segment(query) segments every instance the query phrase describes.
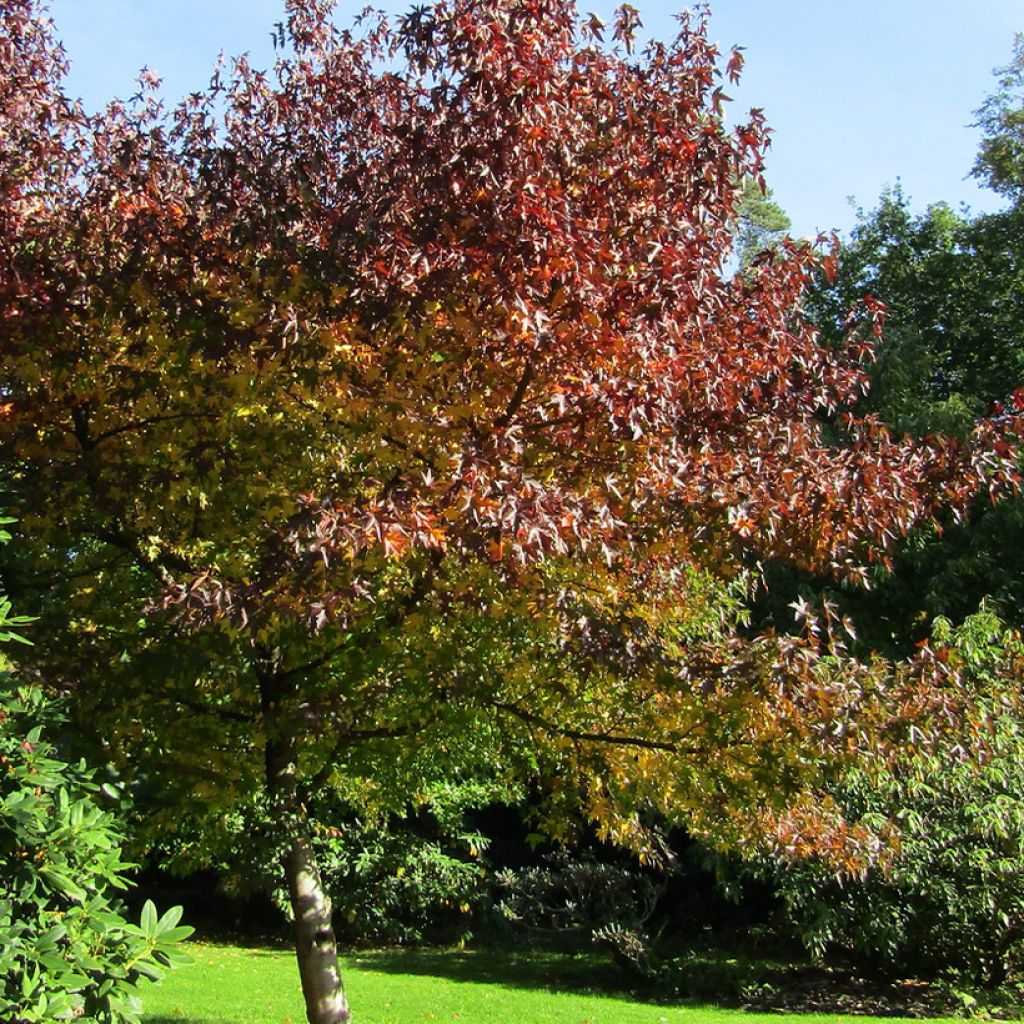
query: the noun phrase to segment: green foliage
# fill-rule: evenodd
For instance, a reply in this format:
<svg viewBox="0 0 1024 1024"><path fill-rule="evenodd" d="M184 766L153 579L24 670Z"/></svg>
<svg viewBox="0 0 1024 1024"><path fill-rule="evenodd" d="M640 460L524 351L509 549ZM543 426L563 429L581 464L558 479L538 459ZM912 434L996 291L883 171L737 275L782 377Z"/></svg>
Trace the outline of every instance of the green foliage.
<svg viewBox="0 0 1024 1024"><path fill-rule="evenodd" d="M788 214L774 201L771 189L762 189L753 179L747 178L741 187L736 205L737 219L736 247L742 269L749 268L756 257L780 241L785 232L792 226Z"/></svg>
<svg viewBox="0 0 1024 1024"><path fill-rule="evenodd" d="M842 250L834 281L821 276L808 297L808 307L827 340L838 343L847 328L850 312L868 293L887 307L885 330L871 374L871 389L863 405L901 433L924 434L939 432L966 433L978 416L988 412L1024 380L1024 347L1021 343L1020 311L1024 302L1024 249L1020 210L972 218L939 203L920 214L913 213L908 198L898 186L883 193L875 210L862 213Z"/></svg>
<svg viewBox="0 0 1024 1024"><path fill-rule="evenodd" d="M979 109L977 126L982 128L984 137L975 166L974 173L996 191L1009 196L1018 202L1024 195L1024 33L1016 33L1011 62L996 72L999 76L999 88Z"/></svg>
<svg viewBox="0 0 1024 1024"><path fill-rule="evenodd" d="M159 918L152 902L146 901L138 926L126 920L116 893L127 886L123 873L132 866L123 860L121 824L97 802L102 788L84 763L63 762L44 735L62 720L56 706L38 686L18 686L6 664L0 661L0 1014L18 1024L74 1017L103 1024L139 1021L139 987L146 979L159 980L181 957L176 947L193 929L180 926L181 908L173 908ZM0 593L0 641L29 642L5 627L26 625L31 619L9 616L10 602ZM0 544L11 536L0 528Z"/></svg>
<svg viewBox="0 0 1024 1024"><path fill-rule="evenodd" d="M1019 499L992 507L980 504L965 522L946 524L942 532L925 532L904 548L892 576L882 579L873 596L873 610L864 595L865 615L873 611L879 624L884 624L894 635L906 641L919 641L930 620L941 615L959 622L985 601L1008 623L1019 629L1024 623L1024 552L1019 541L1024 529L1024 502Z"/></svg>
<svg viewBox="0 0 1024 1024"><path fill-rule="evenodd" d="M33 619L28 616L16 616L11 614L12 605L6 594L0 592L0 643L14 642L29 644L29 640L14 630L30 623ZM11 524L17 520L10 517L0 517L0 545L11 540L11 535L4 527ZM7 668L7 661L0 651L0 672Z"/></svg>
<svg viewBox="0 0 1024 1024"><path fill-rule="evenodd" d="M98 785L85 765L61 761L42 733L57 720L53 705L37 687L14 688L9 677L4 677L0 694L0 1014L4 1019L27 1022L74 1016L106 1024L138 1020L140 985L147 979L160 979L179 959L175 946L193 930L179 925L180 907L159 918L151 901L146 903L138 926L126 920L116 893L126 887L119 826L114 817L97 804Z"/></svg>
<svg viewBox="0 0 1024 1024"><path fill-rule="evenodd" d="M340 936L350 943L407 944L426 942L457 942L466 939L488 895L485 856L490 839L468 825L466 811L511 796L507 789L450 783L428 786L415 802L392 810L360 804L332 789L310 795L311 839L326 892L338 911L333 921ZM275 866L285 853L277 819L266 799L259 795L210 822L188 814L175 834L160 829L146 859L180 875L209 868L215 869L220 887L230 896L244 898L263 891L287 916L289 895Z"/></svg>
<svg viewBox="0 0 1024 1024"><path fill-rule="evenodd" d="M629 972L649 980L655 976L660 966L656 950L657 936L650 931L650 923L659 898L664 891L664 881L628 865L598 860L593 853L571 854L564 851L552 855L543 865L496 872L494 879L499 899L497 908L514 929L531 937L543 936L576 943L591 941L610 950L617 963Z"/></svg>
<svg viewBox="0 0 1024 1024"><path fill-rule="evenodd" d="M886 973L954 971L973 984L1001 984L1024 964L1024 781L1019 770L1024 751L1024 724L1018 711L1010 710L999 693L1019 686L1024 649L1017 635L1007 633L992 613L984 609L955 630L946 620L936 623L933 642L945 658L963 668L965 681L987 695L989 718L973 724L975 731L987 734L981 755L972 757L963 749L946 747L883 776L852 770L833 793L849 818L878 823L888 820L898 825L900 840L893 863L871 867L862 877L839 877L821 865L789 863L778 870L778 884L789 922L806 946L819 956L840 949Z"/></svg>
<svg viewBox="0 0 1024 1024"><path fill-rule="evenodd" d="M32 621L30 617L24 616L14 616L10 614L11 608L11 602L4 596L0 596L0 642L11 642L30 643L21 635L13 631L10 627L24 625Z"/></svg>
<svg viewBox="0 0 1024 1024"><path fill-rule="evenodd" d="M478 858L487 845L487 837L467 832L438 835L436 827L410 820L385 823L384 828L354 817L337 827L322 828L316 837L325 885L335 905L346 909L338 931L350 940L395 943L462 940L469 937L470 913L480 905L486 893L486 872Z"/></svg>

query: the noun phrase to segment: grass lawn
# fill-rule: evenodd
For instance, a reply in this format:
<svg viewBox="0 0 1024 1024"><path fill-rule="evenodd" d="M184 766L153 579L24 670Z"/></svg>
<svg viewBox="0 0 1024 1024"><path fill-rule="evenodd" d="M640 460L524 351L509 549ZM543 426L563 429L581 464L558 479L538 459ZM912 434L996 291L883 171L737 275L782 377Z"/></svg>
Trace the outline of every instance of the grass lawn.
<svg viewBox="0 0 1024 1024"><path fill-rule="evenodd" d="M546 954L498 955L485 953L389 951L347 957L346 981L356 1024L638 1024L825 1024L892 1019L829 1015L756 1014L710 1007L660 1006L645 1002L588 993L588 973L596 984L594 964ZM293 955L289 951L194 943L188 948L195 962L178 970L145 994L144 1024L303 1024L305 1019Z"/></svg>

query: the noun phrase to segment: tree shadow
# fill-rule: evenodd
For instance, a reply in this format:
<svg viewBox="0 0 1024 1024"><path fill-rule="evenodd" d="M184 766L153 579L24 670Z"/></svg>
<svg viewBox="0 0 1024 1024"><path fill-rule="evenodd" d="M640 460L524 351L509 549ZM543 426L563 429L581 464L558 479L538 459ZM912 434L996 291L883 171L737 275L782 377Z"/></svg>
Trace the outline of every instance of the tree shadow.
<svg viewBox="0 0 1024 1024"><path fill-rule="evenodd" d="M376 950L355 952L345 958L353 967L395 975L428 975L459 982L491 984L511 988L528 988L555 992L625 998L633 1002L659 1005L740 1007L746 1003L749 992L777 979L781 965L764 958L731 955L721 951L683 954L667 960L656 978L642 977L623 968L608 953L594 952L575 954L524 947L520 949L439 950L423 949Z"/></svg>
<svg viewBox="0 0 1024 1024"><path fill-rule="evenodd" d="M215 1019L206 1017L178 1016L170 1016L165 1015L156 1017L144 1016L144 1024L243 1024L242 1020L226 1020L222 1018Z"/></svg>
<svg viewBox="0 0 1024 1024"><path fill-rule="evenodd" d="M358 951L344 958L356 968L396 975L434 976L457 982L478 983L509 987L643 999L653 995L648 992L638 992L633 980L607 956L597 953L575 955L533 949L513 950L482 950L418 949Z"/></svg>

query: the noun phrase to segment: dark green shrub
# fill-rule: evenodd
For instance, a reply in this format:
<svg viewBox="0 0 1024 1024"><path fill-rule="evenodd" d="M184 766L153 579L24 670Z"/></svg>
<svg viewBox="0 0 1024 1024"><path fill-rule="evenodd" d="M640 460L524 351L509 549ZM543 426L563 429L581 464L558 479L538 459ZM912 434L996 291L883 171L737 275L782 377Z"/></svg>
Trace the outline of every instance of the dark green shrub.
<svg viewBox="0 0 1024 1024"><path fill-rule="evenodd" d="M71 1018L102 1024L139 1021L138 987L147 979L159 979L175 961L177 944L193 930L179 925L180 907L159 918L151 901L144 905L139 926L127 922L116 894L127 887L123 872L132 867L121 858L122 837L117 819L97 803L100 787L86 765L62 761L44 734L60 720L56 705L36 686L18 686L4 656L0 652L0 1021L15 1024ZM0 641L24 640L10 628L26 624L28 619L11 617L9 601L0 593ZM8 539L0 528L0 541Z"/></svg>
<svg viewBox="0 0 1024 1024"><path fill-rule="evenodd" d="M42 732L55 718L53 705L37 687L12 688L10 676L0 676L0 1021L34 1022L69 1016L105 1024L138 1020L140 982L160 978L175 961L175 945L193 929L178 926L179 907L158 918L152 903L146 903L139 926L127 922L116 894L126 887L119 829L116 819L96 803L98 787L91 772L82 764L69 764L57 758Z"/></svg>
<svg viewBox="0 0 1024 1024"><path fill-rule="evenodd" d="M665 883L629 866L597 860L592 854L560 852L552 855L544 865L496 872L494 878L498 899L498 909L515 930L577 944L589 941L608 949L618 964L630 973L649 981L659 972L660 962L656 953L657 937L650 932L650 923Z"/></svg>
<svg viewBox="0 0 1024 1024"><path fill-rule="evenodd" d="M1022 650L1019 638L1004 632L996 617L983 611L955 630L942 621L936 625L935 642L948 645L948 657L964 669L964 680L983 694L991 690L988 747L980 756L968 757L965 750L949 747L885 777L852 772L833 793L850 819L895 821L902 837L892 865L870 869L863 878L839 878L819 865L809 863L782 865L776 875L788 922L809 949L819 955L839 950L885 974L937 975L949 972L972 984L1001 985L1024 965L1024 773L1024 723L1012 705L999 700L998 691L1019 689Z"/></svg>

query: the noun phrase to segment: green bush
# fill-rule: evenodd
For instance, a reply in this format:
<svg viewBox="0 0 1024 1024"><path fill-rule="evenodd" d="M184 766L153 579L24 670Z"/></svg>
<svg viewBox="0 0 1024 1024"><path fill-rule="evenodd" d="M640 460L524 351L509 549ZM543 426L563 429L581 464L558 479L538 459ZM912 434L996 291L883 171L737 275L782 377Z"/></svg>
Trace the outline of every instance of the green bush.
<svg viewBox="0 0 1024 1024"><path fill-rule="evenodd" d="M6 659L0 653L0 1020L12 1024L73 1018L99 1024L138 1022L140 983L161 977L175 962L177 944L193 930L178 926L181 910L175 907L159 919L152 903L146 902L138 926L127 922L115 894L126 887L121 849L122 836L116 818L97 803L100 787L84 763L71 764L59 759L44 734L61 720L55 704L36 686L18 686ZM10 628L27 624L28 619L11 617L9 601L0 593L0 641L24 640Z"/></svg>
<svg viewBox="0 0 1024 1024"><path fill-rule="evenodd" d="M636 868L599 860L591 853L575 855L561 851L548 857L543 865L495 872L494 882L498 895L498 910L514 930L533 937L547 937L574 945L588 941L609 950L616 962L629 974L646 981L654 978L662 967L656 951L659 935L651 933L650 923L666 883Z"/></svg>
<svg viewBox="0 0 1024 1024"><path fill-rule="evenodd" d="M882 778L852 772L833 793L850 819L892 821L899 827L900 843L892 865L872 868L863 878L839 878L821 865L792 863L778 867L776 876L788 923L811 951L819 955L839 950L883 974L953 975L973 985L996 986L1012 979L1024 965L1024 773L1024 723L1011 702L999 698L1019 688L1023 651L1018 637L1004 631L998 619L984 610L956 630L940 620L933 639L963 671L962 679L988 703L987 740L979 756L951 745Z"/></svg>
<svg viewBox="0 0 1024 1024"><path fill-rule="evenodd" d="M54 706L37 687L12 688L9 674L0 678L0 1019L21 1023L72 1017L107 1024L138 1020L140 982L160 978L175 961L175 945L193 930L179 925L180 907L158 918L152 903L145 904L139 925L128 923L115 894L126 886L117 820L96 803L98 785L84 764L69 764L55 757L53 746L43 739L44 728L55 721Z"/></svg>

